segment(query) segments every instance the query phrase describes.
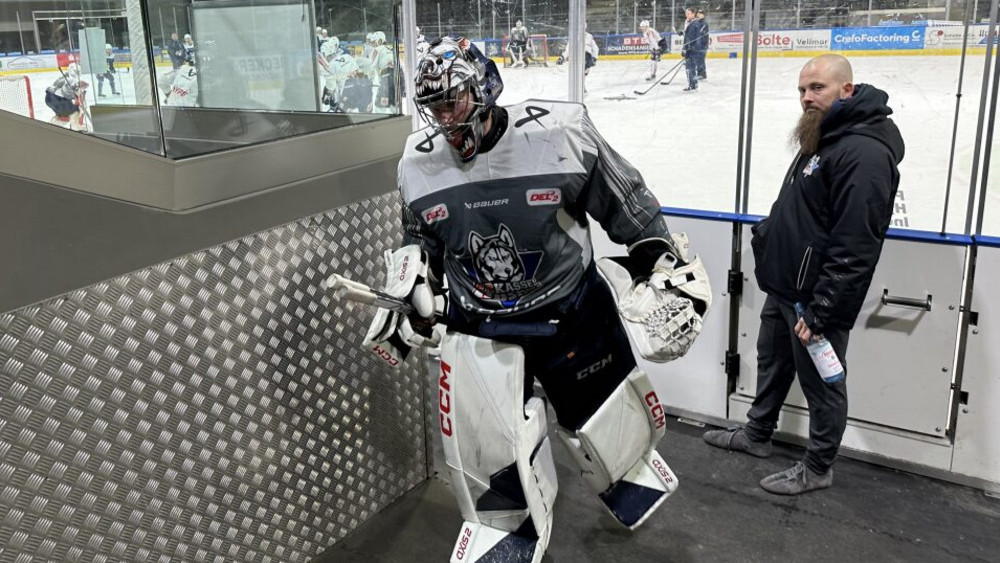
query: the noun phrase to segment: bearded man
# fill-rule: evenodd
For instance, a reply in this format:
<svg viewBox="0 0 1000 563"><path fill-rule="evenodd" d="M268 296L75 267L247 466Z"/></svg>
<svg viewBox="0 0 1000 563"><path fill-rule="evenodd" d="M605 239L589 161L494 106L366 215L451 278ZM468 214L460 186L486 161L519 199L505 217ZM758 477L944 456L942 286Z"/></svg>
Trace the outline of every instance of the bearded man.
<svg viewBox="0 0 1000 563"><path fill-rule="evenodd" d="M852 67L845 57L831 54L813 58L801 69L798 88L803 112L790 139L799 149L768 217L752 228L757 284L766 294L758 337L758 367L757 392L745 427L708 431L703 439L714 446L766 458L771 452L771 439L782 407L796 373L809 407L810 435L804 458L787 470L765 477L759 484L773 494L793 495L832 486L834 463L847 422L848 404L845 378L833 383L824 382L811 360L806 346L823 335L830 341L847 374L847 338L864 302L891 218L899 177L897 166L904 154L904 140L889 117L888 94L870 85L853 83ZM805 314L799 317L793 308L797 302L805 305Z"/></svg>

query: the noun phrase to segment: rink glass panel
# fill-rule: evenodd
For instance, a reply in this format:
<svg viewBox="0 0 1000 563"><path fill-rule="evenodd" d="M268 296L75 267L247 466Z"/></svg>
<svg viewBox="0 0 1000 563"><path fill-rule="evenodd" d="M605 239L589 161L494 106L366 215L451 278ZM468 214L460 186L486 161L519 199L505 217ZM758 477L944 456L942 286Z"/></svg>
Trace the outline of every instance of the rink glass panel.
<svg viewBox="0 0 1000 563"><path fill-rule="evenodd" d="M378 286L383 278L381 252L398 242L397 195L390 194L340 208L102 282L38 304L0 315L0 540L0 561L191 561L307 562L427 478L427 389L425 360L420 352L398 369L389 368L359 344L373 313L368 307L330 299L321 282L334 272Z"/></svg>
<svg viewBox="0 0 1000 563"><path fill-rule="evenodd" d="M212 2L210 8L185 2L125 0L86 2L4 2L0 11L0 74L29 76L35 120L51 123L56 115L45 103L45 89L62 76L70 63L77 60L82 68L82 80L89 83L82 96L87 133L151 153L179 158L371 121L400 113L400 87L385 97L376 89L382 79L366 61L371 60L371 48L366 45L366 33L383 31L393 70L386 72L386 81L397 82L398 55L396 27L390 2L367 3L363 9L346 3L266 1ZM322 92L329 79L342 86L352 65L334 76L318 61L320 37L317 27L328 29L326 37L339 36L342 52L373 80L372 105L339 112L322 103ZM167 49L172 32L183 42L186 33L193 38L192 64L175 69ZM114 91L107 78L99 79L106 70L105 44L111 44L116 67ZM186 82L177 77L181 71L190 78Z"/></svg>
<svg viewBox="0 0 1000 563"><path fill-rule="evenodd" d="M801 113L797 89L799 72L810 57L826 52L842 54L852 62L855 83L869 83L887 92L894 121L902 133L907 152L899 168L901 176L892 227L935 231L964 232L985 58L984 42L990 3L930 2L913 0L884 7L877 0L869 13L867 3L837 4L815 0L796 2L765 0L761 7L755 89L748 212L766 216L778 192L785 172L796 154L790 143L790 134ZM970 22L984 21L969 28L967 52L961 56L966 16ZM865 36L881 36L882 40L866 40ZM956 110L956 95L961 93L961 101ZM951 135L957 126L954 149ZM949 179L949 162L954 159ZM971 14L975 6L979 17Z"/></svg>

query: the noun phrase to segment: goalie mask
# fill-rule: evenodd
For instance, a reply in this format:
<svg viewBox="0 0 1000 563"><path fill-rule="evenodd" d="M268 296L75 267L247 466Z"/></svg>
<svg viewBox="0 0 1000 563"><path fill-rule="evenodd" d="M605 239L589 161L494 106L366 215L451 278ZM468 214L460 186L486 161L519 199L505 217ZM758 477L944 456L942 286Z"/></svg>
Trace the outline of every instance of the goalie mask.
<svg viewBox="0 0 1000 563"><path fill-rule="evenodd" d="M423 119L446 138L450 145L457 151L462 162L471 162L477 156L484 133L485 124L504 86L494 63L488 59L468 40L445 37L434 41L418 62L415 80L415 103Z"/></svg>

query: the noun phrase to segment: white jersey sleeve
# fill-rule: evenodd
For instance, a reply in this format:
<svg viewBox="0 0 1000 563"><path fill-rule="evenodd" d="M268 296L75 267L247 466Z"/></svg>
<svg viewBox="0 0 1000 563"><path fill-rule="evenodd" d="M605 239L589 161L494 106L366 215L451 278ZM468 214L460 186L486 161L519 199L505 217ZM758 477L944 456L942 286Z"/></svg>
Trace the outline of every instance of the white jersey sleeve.
<svg viewBox="0 0 1000 563"><path fill-rule="evenodd" d="M654 29L650 27L644 32L643 36L650 49L654 49L658 47L661 37L660 33Z"/></svg>
<svg viewBox="0 0 1000 563"><path fill-rule="evenodd" d="M585 34L585 51L590 54L596 59L599 54L599 47L594 39L593 35L587 31Z"/></svg>

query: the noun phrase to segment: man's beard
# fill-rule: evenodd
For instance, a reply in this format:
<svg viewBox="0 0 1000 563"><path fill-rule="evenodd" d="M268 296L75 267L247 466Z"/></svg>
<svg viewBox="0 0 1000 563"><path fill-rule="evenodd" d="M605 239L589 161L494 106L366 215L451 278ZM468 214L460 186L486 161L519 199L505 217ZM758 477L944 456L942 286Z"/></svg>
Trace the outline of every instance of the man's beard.
<svg viewBox="0 0 1000 563"><path fill-rule="evenodd" d="M790 136L790 144L793 148L797 144L801 154L810 155L817 153L822 133L821 124L827 113L819 110L811 109L803 112L796 126Z"/></svg>

